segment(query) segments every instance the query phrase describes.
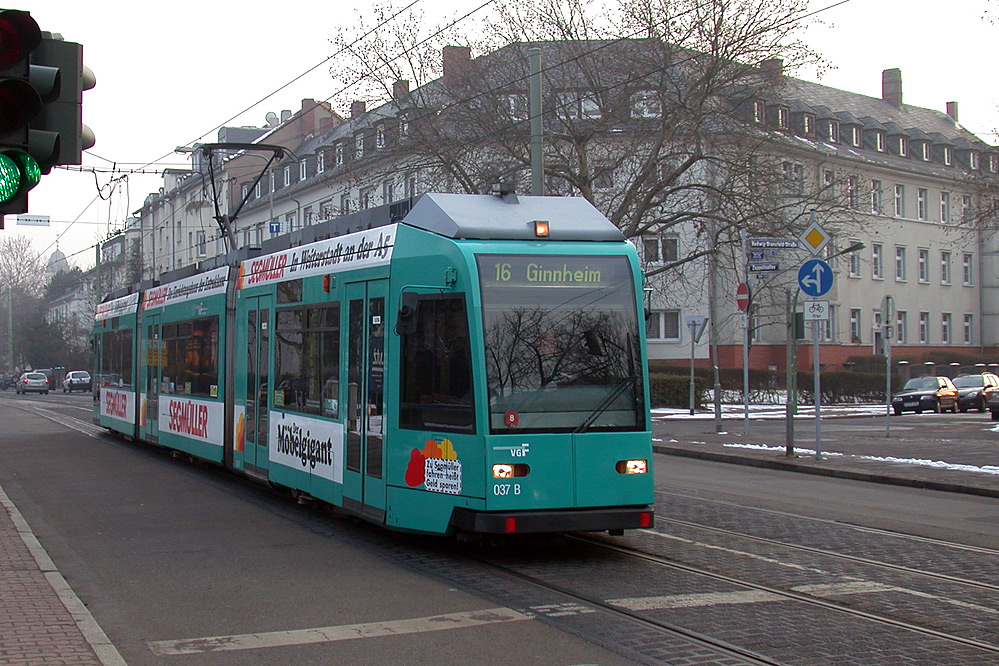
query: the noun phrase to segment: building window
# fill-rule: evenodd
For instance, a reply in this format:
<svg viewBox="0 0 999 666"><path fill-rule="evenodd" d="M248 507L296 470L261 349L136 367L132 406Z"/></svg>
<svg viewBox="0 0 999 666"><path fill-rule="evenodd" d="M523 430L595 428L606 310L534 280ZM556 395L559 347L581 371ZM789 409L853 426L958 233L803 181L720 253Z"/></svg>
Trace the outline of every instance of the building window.
<svg viewBox="0 0 999 666"><path fill-rule="evenodd" d="M765 102L762 100L755 100L753 107L753 119L755 123L760 124L764 123L765 115Z"/></svg>
<svg viewBox="0 0 999 666"><path fill-rule="evenodd" d="M929 283L929 250L925 248L920 248L918 251L918 281L921 283Z"/></svg>
<svg viewBox="0 0 999 666"><path fill-rule="evenodd" d="M599 119L601 115L599 104L594 96L579 92L571 92L558 94L558 106L561 117L575 120L584 119Z"/></svg>
<svg viewBox="0 0 999 666"><path fill-rule="evenodd" d="M848 179L848 203L851 210L859 210L860 206L859 201L859 179L855 176L850 176Z"/></svg>
<svg viewBox="0 0 999 666"><path fill-rule="evenodd" d="M919 313L919 342L922 344L929 344L929 313L924 311Z"/></svg>
<svg viewBox="0 0 999 666"><path fill-rule="evenodd" d="M897 281L906 281L907 277L906 268L906 247L902 246L896 246L895 250L896 278Z"/></svg>
<svg viewBox="0 0 999 666"><path fill-rule="evenodd" d="M679 257L679 241L678 237L670 235L645 235L642 238L645 262L650 263L671 263L677 261Z"/></svg>
<svg viewBox="0 0 999 666"><path fill-rule="evenodd" d="M883 245L880 243L872 243L872 278L880 280L884 278L883 269Z"/></svg>
<svg viewBox="0 0 999 666"><path fill-rule="evenodd" d="M386 134L384 125L379 125L376 129L376 149L384 149L386 145Z"/></svg>
<svg viewBox="0 0 999 666"><path fill-rule="evenodd" d="M950 204L950 194L947 192L941 192L940 197L940 219L942 223L951 223Z"/></svg>
<svg viewBox="0 0 999 666"><path fill-rule="evenodd" d="M405 189L404 196L408 199L414 198L418 193L418 177L416 172L406 174L405 179Z"/></svg>
<svg viewBox="0 0 999 666"><path fill-rule="evenodd" d="M308 176L307 160L301 160L299 167L299 180L306 180Z"/></svg>
<svg viewBox="0 0 999 666"><path fill-rule="evenodd" d="M943 146L943 163L948 166L952 165L953 160L952 156L953 152L952 148L948 146Z"/></svg>
<svg viewBox="0 0 999 666"><path fill-rule="evenodd" d="M345 157L345 147L343 143L339 143L335 146L334 153L334 165L337 167L343 166Z"/></svg>
<svg viewBox="0 0 999 666"><path fill-rule="evenodd" d="M969 168L972 170L979 170L979 158L978 153L974 152L969 152Z"/></svg>
<svg viewBox="0 0 999 666"><path fill-rule="evenodd" d="M875 147L878 152L885 152L886 147L885 138L885 134L879 131L875 133Z"/></svg>
<svg viewBox="0 0 999 666"><path fill-rule="evenodd" d="M823 187L824 185L826 195L830 198L834 198L836 194L835 172L832 170L823 170Z"/></svg>
<svg viewBox="0 0 999 666"><path fill-rule="evenodd" d="M859 344L862 342L861 318L861 309L850 309L850 334L852 343Z"/></svg>
<svg viewBox="0 0 999 666"><path fill-rule="evenodd" d="M950 344L952 341L952 318L951 313L941 313L941 342L945 344Z"/></svg>
<svg viewBox="0 0 999 666"><path fill-rule="evenodd" d="M897 311L897 322L896 343L901 344L907 343L907 311Z"/></svg>
<svg viewBox="0 0 999 666"><path fill-rule="evenodd" d="M789 125L789 110L784 107L778 107L778 127L781 129L787 129Z"/></svg>
<svg viewBox="0 0 999 666"><path fill-rule="evenodd" d="M256 183L254 193L255 198L260 198L262 195L262 180Z"/></svg>
<svg viewBox="0 0 999 666"><path fill-rule="evenodd" d="M857 147L861 146L862 142L862 131L860 127L853 126L850 131L851 139L851 145Z"/></svg>
<svg viewBox="0 0 999 666"><path fill-rule="evenodd" d="M917 216L919 220L928 220L928 190L925 188L917 188Z"/></svg>
<svg viewBox="0 0 999 666"><path fill-rule="evenodd" d="M355 137L354 141L354 145L355 149L354 154L355 159L361 159L364 155L364 138L363 134L360 134Z"/></svg>
<svg viewBox="0 0 999 666"><path fill-rule="evenodd" d="M901 218L905 216L905 187L901 184L896 184L894 188L894 215Z"/></svg>
<svg viewBox="0 0 999 666"><path fill-rule="evenodd" d="M941 267L941 284L951 284L951 251L941 251L940 255Z"/></svg>
<svg viewBox="0 0 999 666"><path fill-rule="evenodd" d="M969 225L973 223L972 202L972 197L969 195L962 195L962 223Z"/></svg>
<svg viewBox="0 0 999 666"><path fill-rule="evenodd" d="M362 188L359 193L359 210L365 210L371 207L373 204L374 187L368 187L366 188Z"/></svg>
<svg viewBox="0 0 999 666"><path fill-rule="evenodd" d="M875 214L881 214L883 211L883 190L882 181L876 179L871 181L871 212Z"/></svg>
<svg viewBox="0 0 999 666"><path fill-rule="evenodd" d="M850 253L849 258L849 277L859 278L861 274L861 258L858 250Z"/></svg>
<svg viewBox="0 0 999 666"><path fill-rule="evenodd" d="M317 173L323 173L325 170L325 151L320 150L316 155L317 161Z"/></svg>
<svg viewBox="0 0 999 666"><path fill-rule="evenodd" d="M285 228L286 232L290 233L296 231L297 227L296 213L290 213L286 215L285 222Z"/></svg>
<svg viewBox="0 0 999 666"><path fill-rule="evenodd" d="M631 105L630 112L632 118L658 118L662 117L662 107L660 99L655 91L639 91L631 96ZM759 123L761 119L758 115L761 102L757 101L754 105L754 120Z"/></svg>
<svg viewBox="0 0 999 666"><path fill-rule="evenodd" d="M999 172L999 155L989 155L989 171L993 173Z"/></svg>
<svg viewBox="0 0 999 666"><path fill-rule="evenodd" d="M828 120L828 131L829 141L834 143L838 143L840 139L839 124L836 120Z"/></svg>
<svg viewBox="0 0 999 666"><path fill-rule="evenodd" d="M964 252L962 261L963 271L963 282L964 286L974 286L973 254Z"/></svg>
<svg viewBox="0 0 999 666"><path fill-rule="evenodd" d="M350 200L349 193L341 193L340 200L340 214L341 216L350 214L351 210Z"/></svg>
<svg viewBox="0 0 999 666"><path fill-rule="evenodd" d="M653 340L680 341L680 312L677 310L666 310L652 313L646 323L646 334L648 339Z"/></svg>
<svg viewBox="0 0 999 666"><path fill-rule="evenodd" d="M394 186L394 181L391 179L385 179L382 184L382 204L388 204L395 201Z"/></svg>
<svg viewBox="0 0 999 666"><path fill-rule="evenodd" d="M906 137L898 137L898 154L903 157L908 157L908 141Z"/></svg>
<svg viewBox="0 0 999 666"><path fill-rule="evenodd" d="M607 166L599 166L594 169L593 184L593 188L597 190L603 190L612 189L614 186L614 168Z"/></svg>
<svg viewBox="0 0 999 666"><path fill-rule="evenodd" d="M207 257L206 237L206 233L203 231L197 231L196 234L197 256L200 257Z"/></svg>
<svg viewBox="0 0 999 666"><path fill-rule="evenodd" d="M973 340L973 314L965 314L963 322L964 338L964 343L968 344L972 344Z"/></svg>
<svg viewBox="0 0 999 666"><path fill-rule="evenodd" d="M803 194L804 190L804 168L802 164L790 162L783 162L782 166L786 192L792 194Z"/></svg>
<svg viewBox="0 0 999 666"><path fill-rule="evenodd" d="M286 165L284 169L283 178L283 183L285 187L290 186L291 182L291 165Z"/></svg>
<svg viewBox="0 0 999 666"><path fill-rule="evenodd" d="M245 201L249 195L250 187L248 184L244 184L241 188L242 199Z"/></svg>
<svg viewBox="0 0 999 666"><path fill-rule="evenodd" d="M808 114L804 114L803 118L803 122L804 134L807 136L814 136L815 131L814 120L814 116Z"/></svg>

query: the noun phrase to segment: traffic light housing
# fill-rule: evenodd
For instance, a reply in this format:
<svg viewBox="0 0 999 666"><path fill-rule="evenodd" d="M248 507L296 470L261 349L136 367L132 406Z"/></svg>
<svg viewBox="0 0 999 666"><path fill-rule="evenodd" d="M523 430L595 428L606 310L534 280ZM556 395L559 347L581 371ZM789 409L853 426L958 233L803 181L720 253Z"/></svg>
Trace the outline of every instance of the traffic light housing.
<svg viewBox="0 0 999 666"><path fill-rule="evenodd" d="M82 64L82 46L41 30L28 12L16 10L0 10L0 229L3 229L3 214L27 213L27 192L55 165L81 164L83 151L94 145L94 134L82 122L82 92L95 85L93 73Z"/></svg>
<svg viewBox="0 0 999 666"><path fill-rule="evenodd" d="M43 103L41 94L31 83L30 55L41 44L42 36L37 24L26 11L0 10L0 214L27 212L27 193L38 181L40 168L29 153L29 123L41 110Z"/></svg>

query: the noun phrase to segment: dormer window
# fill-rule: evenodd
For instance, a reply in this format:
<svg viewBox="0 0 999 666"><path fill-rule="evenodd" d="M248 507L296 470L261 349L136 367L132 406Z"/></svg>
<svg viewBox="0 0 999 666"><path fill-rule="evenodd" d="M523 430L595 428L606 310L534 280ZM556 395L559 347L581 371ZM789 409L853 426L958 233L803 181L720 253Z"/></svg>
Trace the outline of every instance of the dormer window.
<svg viewBox="0 0 999 666"><path fill-rule="evenodd" d="M906 157L908 156L908 141L906 137L898 137L898 152L899 156Z"/></svg>
<svg viewBox="0 0 999 666"><path fill-rule="evenodd" d="M969 152L969 168L972 170L979 170L979 158L978 153L974 152Z"/></svg>
<svg viewBox="0 0 999 666"><path fill-rule="evenodd" d="M850 143L852 146L859 147L862 142L862 133L861 128L856 126L850 128Z"/></svg>
<svg viewBox="0 0 999 666"><path fill-rule="evenodd" d="M879 152L885 152L886 146L886 141L884 132L878 131L874 133L875 145L875 149Z"/></svg>
<svg viewBox="0 0 999 666"><path fill-rule="evenodd" d="M641 91L631 95L631 107L630 112L632 118L658 118L662 117L662 106L658 95L653 91Z"/></svg>
<svg viewBox="0 0 999 666"><path fill-rule="evenodd" d="M364 155L364 138L363 134L358 134L354 140L355 155L355 159L361 159Z"/></svg>
<svg viewBox="0 0 999 666"><path fill-rule="evenodd" d="M325 170L325 151L321 150L316 153L317 161L317 173L323 173Z"/></svg>
<svg viewBox="0 0 999 666"><path fill-rule="evenodd" d="M343 143L339 143L335 146L334 155L334 163L336 167L340 167L344 164L345 152L345 147Z"/></svg>
<svg viewBox="0 0 999 666"><path fill-rule="evenodd" d="M829 141L834 143L838 143L840 139L840 132L839 123L834 120L829 120L827 129L828 131L828 137Z"/></svg>
<svg viewBox="0 0 999 666"><path fill-rule="evenodd" d="M988 165L988 169L991 173L995 173L999 172L999 155L991 154L993 155L989 155Z"/></svg>
<svg viewBox="0 0 999 666"><path fill-rule="evenodd" d="M814 116L808 114L804 114L803 118L803 122L804 134L807 136L814 136L815 132L815 127Z"/></svg>
<svg viewBox="0 0 999 666"><path fill-rule="evenodd" d="M283 171L283 185L286 187L291 184L291 165L286 165Z"/></svg>
<svg viewBox="0 0 999 666"><path fill-rule="evenodd" d="M931 151L929 143L923 141L920 146L921 150L920 152L920 156L923 161L930 161Z"/></svg>
<svg viewBox="0 0 999 666"><path fill-rule="evenodd" d="M755 100L753 107L753 119L755 123L760 124L764 123L765 115L765 102L761 100Z"/></svg>
<svg viewBox="0 0 999 666"><path fill-rule="evenodd" d="M789 109L782 107L778 107L778 127L781 129L787 129L789 126Z"/></svg>
<svg viewBox="0 0 999 666"><path fill-rule="evenodd" d="M386 144L386 134L384 125L379 125L376 129L376 149L384 149Z"/></svg>
<svg viewBox="0 0 999 666"><path fill-rule="evenodd" d="M943 146L943 163L948 166L952 165L953 160L952 157L953 152L951 147L947 146Z"/></svg>

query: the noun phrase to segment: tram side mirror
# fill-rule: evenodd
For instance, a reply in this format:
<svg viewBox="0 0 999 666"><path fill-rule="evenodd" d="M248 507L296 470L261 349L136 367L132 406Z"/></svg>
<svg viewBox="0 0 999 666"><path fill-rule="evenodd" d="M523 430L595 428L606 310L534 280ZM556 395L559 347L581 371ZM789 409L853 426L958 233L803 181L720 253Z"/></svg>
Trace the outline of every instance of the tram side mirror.
<svg viewBox="0 0 999 666"><path fill-rule="evenodd" d="M415 334L417 321L416 316L419 299L419 294L414 292L403 292L401 302L398 312L395 330L396 334L401 335Z"/></svg>

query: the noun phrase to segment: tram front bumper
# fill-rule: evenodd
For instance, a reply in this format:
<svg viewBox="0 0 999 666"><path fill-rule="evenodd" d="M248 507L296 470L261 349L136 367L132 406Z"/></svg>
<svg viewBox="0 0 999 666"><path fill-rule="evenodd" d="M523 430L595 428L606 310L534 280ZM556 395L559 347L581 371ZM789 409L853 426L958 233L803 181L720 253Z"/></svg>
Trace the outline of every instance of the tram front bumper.
<svg viewBox="0 0 999 666"><path fill-rule="evenodd" d="M520 511L500 512L480 512L456 507L452 516L452 525L455 529L469 533L488 534L511 534L589 531L613 531L651 528L654 524L653 506L619 507L567 510Z"/></svg>

